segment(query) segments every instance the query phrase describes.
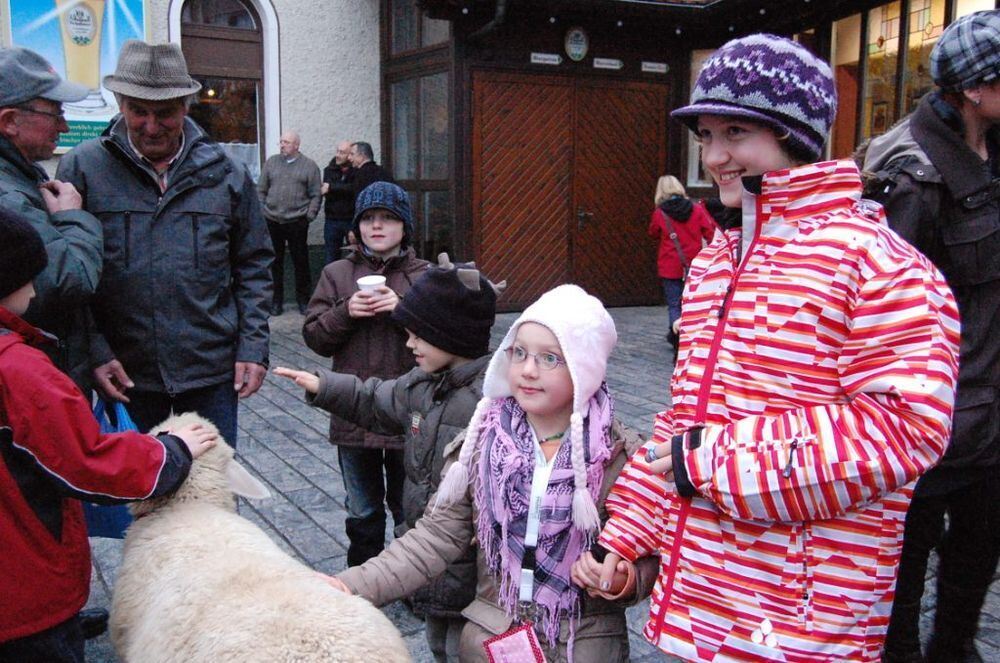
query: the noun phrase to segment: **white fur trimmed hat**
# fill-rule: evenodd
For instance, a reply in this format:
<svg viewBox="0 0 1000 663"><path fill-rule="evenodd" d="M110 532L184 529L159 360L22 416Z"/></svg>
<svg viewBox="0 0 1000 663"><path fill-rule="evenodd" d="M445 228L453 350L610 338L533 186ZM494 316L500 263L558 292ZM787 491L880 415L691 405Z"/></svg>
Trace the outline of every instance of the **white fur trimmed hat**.
<svg viewBox="0 0 1000 663"><path fill-rule="evenodd" d="M557 338L574 386L573 407L570 423L571 460L574 473L573 519L575 526L587 532L594 532L600 525L596 507L588 490L583 446L584 438L583 425L588 403L605 379L608 359L617 341L617 332L613 320L599 300L576 285L567 284L559 286L545 293L525 310L512 325L492 357L485 374L483 389L484 397L478 404L468 426L459 460L452 465L439 488L435 505L449 504L458 499L468 486L470 477L469 469L485 412L493 400L512 396L507 376L510 361L506 351L513 343L519 328L523 323L532 322L545 326Z"/></svg>

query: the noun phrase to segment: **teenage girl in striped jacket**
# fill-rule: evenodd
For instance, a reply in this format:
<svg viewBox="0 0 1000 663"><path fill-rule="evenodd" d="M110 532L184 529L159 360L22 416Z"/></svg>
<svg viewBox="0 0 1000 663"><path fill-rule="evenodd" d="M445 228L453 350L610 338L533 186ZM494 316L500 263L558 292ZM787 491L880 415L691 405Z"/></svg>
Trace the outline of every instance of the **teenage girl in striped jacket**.
<svg viewBox="0 0 1000 663"><path fill-rule="evenodd" d="M599 540L609 552L602 567L587 553L574 567L574 578L596 590L639 557L659 553L662 562L644 635L665 652L693 661L878 661L892 603L905 514L914 480L940 459L948 439L956 379L959 325L955 303L939 271L887 227L880 207L861 201L858 168L850 161L817 162L834 117L837 97L829 67L795 42L769 35L754 35L727 43L704 64L688 106L673 112L699 136L705 169L713 175L726 206L743 208L743 225L721 235L694 260L684 296L679 356L672 383L673 409L656 417L653 440L628 463L606 503L611 516Z"/></svg>

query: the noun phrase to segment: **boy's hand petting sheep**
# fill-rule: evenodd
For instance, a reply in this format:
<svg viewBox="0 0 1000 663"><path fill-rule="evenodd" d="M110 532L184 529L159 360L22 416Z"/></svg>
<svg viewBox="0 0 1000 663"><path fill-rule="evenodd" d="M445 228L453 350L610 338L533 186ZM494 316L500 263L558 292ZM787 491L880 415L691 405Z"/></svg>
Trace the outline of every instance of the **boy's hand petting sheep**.
<svg viewBox="0 0 1000 663"><path fill-rule="evenodd" d="M200 424L189 424L176 430L167 430L168 433L181 439L190 451L192 458L196 459L208 450L215 446L218 441L218 436L216 432Z"/></svg>
<svg viewBox="0 0 1000 663"><path fill-rule="evenodd" d="M275 374L292 380L300 387L309 393L314 394L318 393L320 382L318 376L312 373L283 367L277 367L273 370Z"/></svg>
<svg viewBox="0 0 1000 663"><path fill-rule="evenodd" d="M353 595L353 593L348 586L336 577L317 572L317 576L333 588L348 595Z"/></svg>

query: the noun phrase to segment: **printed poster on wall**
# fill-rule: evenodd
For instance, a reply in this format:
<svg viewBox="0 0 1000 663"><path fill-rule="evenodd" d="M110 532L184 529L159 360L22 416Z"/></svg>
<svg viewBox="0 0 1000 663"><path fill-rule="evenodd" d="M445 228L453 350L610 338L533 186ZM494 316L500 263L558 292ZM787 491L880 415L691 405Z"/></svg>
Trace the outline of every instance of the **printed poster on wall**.
<svg viewBox="0 0 1000 663"><path fill-rule="evenodd" d="M113 94L101 86L102 77L114 73L121 46L129 39L147 39L145 0L9 0L12 44L32 49L47 59L62 77L88 87L91 93L82 101L63 105L70 131L60 138L58 153L62 153L84 140L98 136L118 110Z"/></svg>

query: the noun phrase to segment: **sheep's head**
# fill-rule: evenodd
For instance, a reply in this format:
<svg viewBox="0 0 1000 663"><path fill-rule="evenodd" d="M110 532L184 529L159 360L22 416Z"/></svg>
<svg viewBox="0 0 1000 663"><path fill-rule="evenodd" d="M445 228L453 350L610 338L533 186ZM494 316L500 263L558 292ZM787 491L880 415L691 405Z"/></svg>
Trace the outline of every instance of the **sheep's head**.
<svg viewBox="0 0 1000 663"><path fill-rule="evenodd" d="M193 461L189 475L182 484L173 494L133 503L130 507L132 514L137 517L153 511L167 503L196 502L211 503L229 510L235 510L234 494L257 499L270 496L269 490L234 460L234 449L220 437L219 443ZM150 430L154 433L170 430L176 430L188 424L199 423L218 434L218 430L211 422L195 413L185 413L172 416Z"/></svg>

